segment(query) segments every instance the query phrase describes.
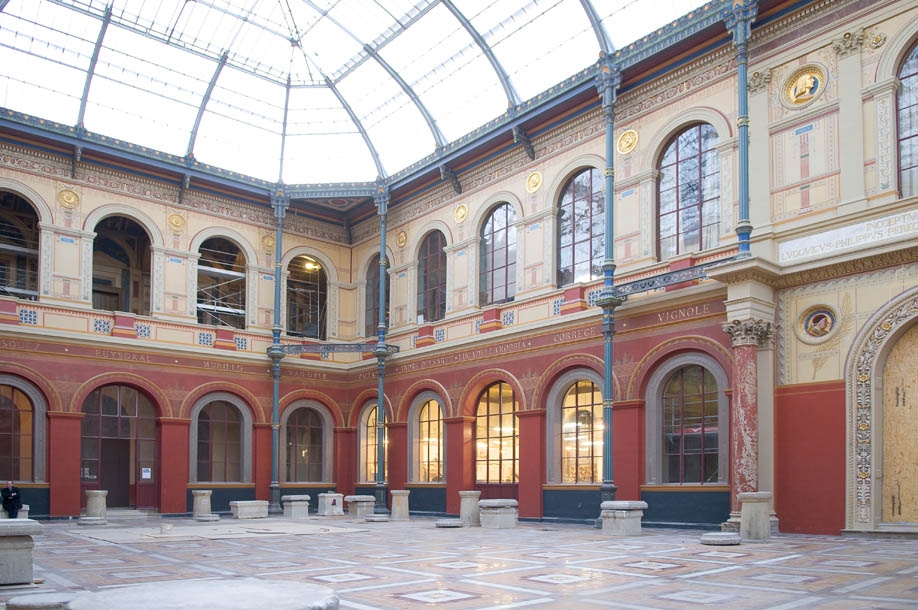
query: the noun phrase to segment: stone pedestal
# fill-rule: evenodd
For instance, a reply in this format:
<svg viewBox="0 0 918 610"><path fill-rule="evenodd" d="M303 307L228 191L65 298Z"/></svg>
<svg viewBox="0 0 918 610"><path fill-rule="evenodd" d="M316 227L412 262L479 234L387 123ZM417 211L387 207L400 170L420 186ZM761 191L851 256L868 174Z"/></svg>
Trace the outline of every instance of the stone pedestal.
<svg viewBox="0 0 918 610"><path fill-rule="evenodd" d="M512 499L489 499L489 500L479 500L480 516L480 523L481 527L489 529L511 529L516 527L518 511L517 508L518 504L516 500Z"/></svg>
<svg viewBox="0 0 918 610"><path fill-rule="evenodd" d="M219 516L211 512L211 500L212 490L192 489L193 501L193 519L197 521L215 521L219 520Z"/></svg>
<svg viewBox="0 0 918 610"><path fill-rule="evenodd" d="M353 518L362 519L369 515L374 515L375 497L371 495L352 495L350 496L345 496L344 499L348 506L348 515Z"/></svg>
<svg viewBox="0 0 918 610"><path fill-rule="evenodd" d="M704 545L720 546L739 545L741 542L740 534L732 532L705 532L700 539L700 543Z"/></svg>
<svg viewBox="0 0 918 610"><path fill-rule="evenodd" d="M343 495L336 493L322 493L318 495L317 514L321 516L336 516L343 515Z"/></svg>
<svg viewBox="0 0 918 610"><path fill-rule="evenodd" d="M288 495L282 497L281 501L283 508L284 517L298 519L308 519L310 495Z"/></svg>
<svg viewBox="0 0 918 610"><path fill-rule="evenodd" d="M78 522L81 525L105 525L107 522L107 490L86 490L87 502L85 515L80 518Z"/></svg>
<svg viewBox="0 0 918 610"><path fill-rule="evenodd" d="M772 492L746 492L737 495L741 504L740 529L740 535L743 541L763 542L769 540L771 531L769 506L772 496Z"/></svg>
<svg viewBox="0 0 918 610"><path fill-rule="evenodd" d="M8 600L6 604L6 610L66 610L68 602L79 594L75 592L55 592L53 593L43 593L19 596Z"/></svg>
<svg viewBox="0 0 918 610"><path fill-rule="evenodd" d="M409 520L409 498L410 490L391 490L392 502L392 508L390 520L394 521L405 521Z"/></svg>
<svg viewBox="0 0 918 610"><path fill-rule="evenodd" d="M32 550L34 546L32 536L42 534L42 526L32 519L17 519L0 520L0 585L25 584L31 584L33 580Z"/></svg>
<svg viewBox="0 0 918 610"><path fill-rule="evenodd" d="M24 503L19 510L17 515L17 519L29 519L29 505ZM0 508L0 519L8 519L10 514L4 509Z"/></svg>
<svg viewBox="0 0 918 610"><path fill-rule="evenodd" d="M331 589L301 582L279 581L269 581L248 578L193 581L177 581L127 586L77 594L67 605L68 610L135 610L146 609L167 610L260 609L283 610L337 610L339 606L338 596Z"/></svg>
<svg viewBox="0 0 918 610"><path fill-rule="evenodd" d="M641 534L641 520L643 516L643 512L648 506L646 502L640 501L607 501L601 503L602 532L606 535L615 536L632 536Z"/></svg>
<svg viewBox="0 0 918 610"><path fill-rule="evenodd" d="M255 519L268 517L268 501L252 500L244 501L231 501L230 506L232 513L234 519Z"/></svg>
<svg viewBox="0 0 918 610"><path fill-rule="evenodd" d="M459 491L460 501L460 520L467 526L481 526L479 500L481 492L476 490L474 491Z"/></svg>

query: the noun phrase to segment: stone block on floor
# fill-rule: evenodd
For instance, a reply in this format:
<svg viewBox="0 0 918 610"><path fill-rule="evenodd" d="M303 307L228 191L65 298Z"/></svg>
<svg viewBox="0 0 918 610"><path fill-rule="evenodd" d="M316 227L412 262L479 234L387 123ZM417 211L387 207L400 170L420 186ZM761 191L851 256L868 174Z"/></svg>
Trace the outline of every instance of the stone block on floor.
<svg viewBox="0 0 918 610"><path fill-rule="evenodd" d="M244 501L233 501L229 502L232 513L234 519L256 519L268 517L268 501L256 500L246 500Z"/></svg>
<svg viewBox="0 0 918 610"><path fill-rule="evenodd" d="M481 527L489 529L511 529L516 527L518 515L518 502L514 499L488 499L479 501Z"/></svg>
<svg viewBox="0 0 918 610"><path fill-rule="evenodd" d="M302 519L308 519L309 513L309 504L311 497L308 495L287 495L281 497L281 501L285 518Z"/></svg>
<svg viewBox="0 0 918 610"><path fill-rule="evenodd" d="M648 506L646 502L640 501L607 501L601 503L602 532L606 535L615 536L626 536L641 535L641 520L643 516L643 512Z"/></svg>

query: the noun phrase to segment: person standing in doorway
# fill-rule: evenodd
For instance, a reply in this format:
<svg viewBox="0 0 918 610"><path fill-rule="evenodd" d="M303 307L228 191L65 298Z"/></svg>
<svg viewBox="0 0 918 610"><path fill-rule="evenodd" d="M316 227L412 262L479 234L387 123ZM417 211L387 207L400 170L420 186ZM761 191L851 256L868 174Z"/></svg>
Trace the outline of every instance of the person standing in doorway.
<svg viewBox="0 0 918 610"><path fill-rule="evenodd" d="M13 485L12 481L8 481L7 487L0 491L0 495L2 495L2 506L4 510L6 510L10 519L16 519L18 515L18 511L22 508L22 503L19 489Z"/></svg>

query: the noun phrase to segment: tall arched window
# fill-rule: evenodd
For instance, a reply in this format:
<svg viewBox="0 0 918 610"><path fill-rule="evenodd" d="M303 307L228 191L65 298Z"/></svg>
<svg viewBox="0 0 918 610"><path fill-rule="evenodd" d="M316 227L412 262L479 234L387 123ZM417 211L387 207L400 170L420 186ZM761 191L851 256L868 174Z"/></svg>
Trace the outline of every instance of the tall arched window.
<svg viewBox="0 0 918 610"><path fill-rule="evenodd" d="M604 218L603 179L600 170L589 168L574 175L564 186L559 202L559 250L558 285L562 286L575 282L584 282L602 277L602 264L604 257Z"/></svg>
<svg viewBox="0 0 918 610"><path fill-rule="evenodd" d="M911 49L898 74L901 87L898 99L898 128L900 180L901 195L906 197L918 194L918 44Z"/></svg>
<svg viewBox="0 0 918 610"><path fill-rule="evenodd" d="M367 482L376 481L377 471L377 411L376 404L366 407L361 418L360 437L360 468L361 480ZM384 429L383 441L384 445L383 479L388 480L388 431Z"/></svg>
<svg viewBox="0 0 918 610"><path fill-rule="evenodd" d="M444 430L441 405L435 400L426 400L418 410L417 435L418 482L440 482L444 480L444 473L443 469L444 457L443 435Z"/></svg>
<svg viewBox="0 0 918 610"><path fill-rule="evenodd" d="M377 254L372 259L367 269L367 276L365 292L366 297L365 304L365 336L370 337L375 337L377 333L377 328L379 321L379 286L380 274L382 267L379 263L379 255ZM386 324L389 325L389 303L390 283L387 277L385 301L386 313ZM388 268L388 260L386 260L386 268Z"/></svg>
<svg viewBox="0 0 918 610"><path fill-rule="evenodd" d="M564 396L561 408L561 461L562 483L598 482L602 480L602 437L603 431L602 396L599 387L591 381L583 380L573 384Z"/></svg>
<svg viewBox="0 0 918 610"><path fill-rule="evenodd" d="M516 414L517 404L512 387L505 382L497 382L485 389L479 398L476 415L476 482L486 484L517 483L519 476L519 431L518 418Z"/></svg>
<svg viewBox="0 0 918 610"><path fill-rule="evenodd" d="M246 290L246 262L244 252L232 242L226 239L214 237L204 241L199 248L197 300L197 315L199 323L245 329Z"/></svg>
<svg viewBox="0 0 918 610"><path fill-rule="evenodd" d="M286 478L287 482L304 481L321 481L323 477L323 459L324 455L323 440L323 428L320 415L312 408L299 408L287 419L286 432L287 455L286 460Z"/></svg>
<svg viewBox="0 0 918 610"><path fill-rule="evenodd" d="M33 479L33 406L27 395L19 389L8 385L0 385L0 481L27 481Z"/></svg>
<svg viewBox="0 0 918 610"><path fill-rule="evenodd" d="M292 259L288 266L287 289L287 335L307 337L326 340L327 279L325 271L317 260L309 256L301 255Z"/></svg>
<svg viewBox="0 0 918 610"><path fill-rule="evenodd" d="M218 482L236 482L242 480L241 462L242 424L240 415L235 406L225 401L214 401L205 406L198 415L197 440L197 481Z"/></svg>
<svg viewBox="0 0 918 610"><path fill-rule="evenodd" d="M516 215L514 208L508 203L502 203L493 209L482 227L479 288L479 305L495 304L511 301L515 295L516 279L516 255L517 233L515 225Z"/></svg>
<svg viewBox="0 0 918 610"><path fill-rule="evenodd" d="M9 192L0 192L0 294L22 299L34 300L38 298L39 273L38 268L39 217L33 208L25 199Z"/></svg>
<svg viewBox="0 0 918 610"><path fill-rule="evenodd" d="M439 231L431 231L422 242L418 257L417 307L418 323L438 321L444 317L446 308L446 256L444 249L446 242L443 233Z"/></svg>
<svg viewBox="0 0 918 610"><path fill-rule="evenodd" d="M713 375L700 365L690 365L677 369L665 383L662 397L663 423L662 428L663 440L662 483L697 483L716 482L719 478L719 442L718 387Z"/></svg>
<svg viewBox="0 0 918 610"><path fill-rule="evenodd" d="M94 229L96 236L93 240L92 298L94 309L149 315L151 299L151 244L146 230L138 223L124 216L111 216L98 223Z"/></svg>
<svg viewBox="0 0 918 610"><path fill-rule="evenodd" d="M711 125L702 123L688 127L673 138L662 155L659 166L660 175L658 193L658 253L661 260L680 254L712 248L717 244L719 236L720 208L719 163L717 147L719 140L717 132Z"/></svg>

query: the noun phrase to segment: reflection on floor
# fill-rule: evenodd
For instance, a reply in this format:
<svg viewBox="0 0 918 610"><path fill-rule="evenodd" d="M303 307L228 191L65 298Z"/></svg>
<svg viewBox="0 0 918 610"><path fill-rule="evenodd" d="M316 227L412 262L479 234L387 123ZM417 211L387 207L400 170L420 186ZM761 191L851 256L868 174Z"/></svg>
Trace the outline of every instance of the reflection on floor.
<svg viewBox="0 0 918 610"><path fill-rule="evenodd" d="M522 523L515 530L435 529L433 520L417 518L407 523L366 523L345 517L311 518L307 523L271 519L241 524L224 517L221 523L233 536L224 538L214 534L214 524L197 524L187 519L152 519L112 524L101 529L77 528L65 522L46 522L45 535L37 537L34 558L37 577L45 580L39 587L0 587L0 601L28 593L102 588L144 582L245 576L278 580L297 580L324 585L338 590L342 608L362 609L425 608L639 608L915 608L918 604L918 540L877 540L781 534L768 543L711 548L698 544L699 532L649 529L639 537L611 539L586 526ZM105 530L134 531L111 537Z"/></svg>

